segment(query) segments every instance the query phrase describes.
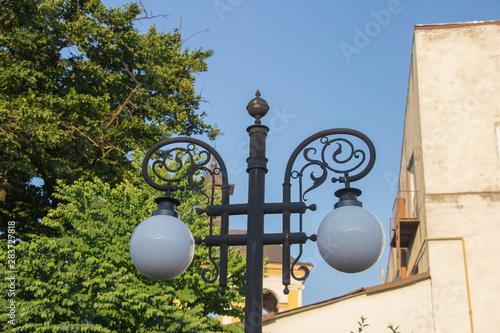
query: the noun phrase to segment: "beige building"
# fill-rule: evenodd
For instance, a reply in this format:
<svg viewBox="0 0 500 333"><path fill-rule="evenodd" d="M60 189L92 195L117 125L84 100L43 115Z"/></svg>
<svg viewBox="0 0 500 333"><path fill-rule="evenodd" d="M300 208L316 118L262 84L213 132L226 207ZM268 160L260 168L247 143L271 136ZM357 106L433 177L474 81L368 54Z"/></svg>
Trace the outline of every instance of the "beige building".
<svg viewBox="0 0 500 333"><path fill-rule="evenodd" d="M415 28L407 102L398 195L394 204L390 253L385 284L355 291L347 295L288 311L266 315L263 332L342 332L357 331L357 322L361 316L367 317L367 332L390 332L387 325L399 326L398 332L432 333L439 332L491 332L500 330L500 318L497 313L497 301L500 297L500 270L495 266L500 250L497 233L500 226L500 21L489 21L458 24L420 25Z"/></svg>

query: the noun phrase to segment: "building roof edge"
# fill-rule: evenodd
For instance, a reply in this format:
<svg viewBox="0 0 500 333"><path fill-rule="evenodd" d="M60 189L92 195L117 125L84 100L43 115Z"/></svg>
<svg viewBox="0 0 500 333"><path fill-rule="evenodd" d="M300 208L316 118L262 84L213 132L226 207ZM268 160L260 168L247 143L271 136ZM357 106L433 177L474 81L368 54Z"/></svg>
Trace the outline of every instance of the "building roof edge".
<svg viewBox="0 0 500 333"><path fill-rule="evenodd" d="M483 21L473 21L463 22L445 23L423 24L417 24L415 25L415 29L430 29L447 28L451 28L467 26L482 25L489 25L493 24L496 25L500 25L500 20L487 20Z"/></svg>
<svg viewBox="0 0 500 333"><path fill-rule="evenodd" d="M424 272L406 278L375 286L366 288L360 288L344 295L337 297L314 303L297 308L276 313L269 313L263 316L263 322L274 320L294 314L311 310L321 307L360 295L366 295L368 296L376 293L388 291L413 284L430 278L430 272Z"/></svg>

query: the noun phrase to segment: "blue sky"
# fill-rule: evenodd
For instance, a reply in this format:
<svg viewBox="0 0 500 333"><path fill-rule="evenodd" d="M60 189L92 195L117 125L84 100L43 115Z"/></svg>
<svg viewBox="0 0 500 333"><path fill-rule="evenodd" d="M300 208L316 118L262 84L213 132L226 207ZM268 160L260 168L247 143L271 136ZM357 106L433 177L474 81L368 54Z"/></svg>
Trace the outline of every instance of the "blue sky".
<svg viewBox="0 0 500 333"><path fill-rule="evenodd" d="M311 134L325 129L344 127L364 132L374 143L377 150L377 160L371 174L353 185L363 190L360 200L378 217L385 229L387 246L379 262L363 273L351 274L336 272L321 259L315 243L307 242L302 260L315 265L305 284L304 305L335 297L359 288L381 284L380 268L387 268L390 218L397 188L414 28L415 24L426 24L493 20L500 19L500 2L496 0L448 0L444 1L418 0L335 1L193 0L178 1L166 0L143 0L144 5L149 14L168 16L142 22L136 27L145 31L150 24L156 24L159 31L167 32L180 27L184 38L208 29L186 41L183 47L213 49L215 54L208 61L209 71L198 75L196 88L209 103L204 103L200 110L207 113L206 121L219 127L225 133L216 140L216 147L229 169L229 181L237 185L231 203L247 202L246 158L248 153L246 128L253 123L245 108L258 88L271 107L263 122L271 128L267 149L269 171L266 180L266 199L270 202L281 202L281 188L286 162L296 146ZM339 184L324 184L311 195L309 202L318 204L318 211L304 214L304 227L306 234L316 233L321 221L337 201L332 192L339 188ZM271 216L266 227L266 232L279 232L280 220ZM240 218L231 218L231 228L244 229L247 221ZM117 6L130 1L103 1L107 6Z"/></svg>

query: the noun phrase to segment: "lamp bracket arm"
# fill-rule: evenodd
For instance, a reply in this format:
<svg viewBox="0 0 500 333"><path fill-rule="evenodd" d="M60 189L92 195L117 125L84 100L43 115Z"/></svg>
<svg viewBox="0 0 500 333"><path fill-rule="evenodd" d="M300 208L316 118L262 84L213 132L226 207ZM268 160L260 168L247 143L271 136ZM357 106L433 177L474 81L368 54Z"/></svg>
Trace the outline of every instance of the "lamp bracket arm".
<svg viewBox="0 0 500 333"><path fill-rule="evenodd" d="M299 144L290 157L285 170L284 187L284 202L289 202L291 199L291 193L290 188L292 179L299 179L300 193L300 200L306 201L305 195L309 192L323 184L327 180L329 171L335 174L331 181L345 183L348 188L350 183L361 179L369 173L373 167L376 155L375 148L371 140L364 134L356 130L344 128L335 128L318 132L312 135ZM308 169L314 170L310 172L309 177L313 184L305 190L302 187L302 181ZM297 159L301 154L306 163L299 169L294 169L294 165ZM314 174L319 170L320 174Z"/></svg>
<svg viewBox="0 0 500 333"><path fill-rule="evenodd" d="M292 196L292 179L298 180L298 198L301 203L307 201L306 194L323 184L328 178L329 173L333 173L332 182L344 183L346 188L350 188L350 183L361 179L369 173L373 167L376 155L375 148L371 140L364 134L355 130L343 128L334 128L315 133L300 143L292 153L286 166L283 185L283 203L290 203ZM283 278L284 292L288 294L288 287L291 283L290 275L296 280L303 281L309 276L309 268L301 264L299 260L302 255L302 244L299 243L299 253L294 262L290 264L290 244L283 244L282 254L283 260ZM290 233L290 214L283 214L283 233ZM304 212L300 212L299 219L299 233L302 233L303 220L302 216ZM295 168L299 156L303 165ZM302 270L303 276L296 276L296 270ZM309 176L308 185L304 185L305 176ZM312 235L310 239L316 242L316 235ZM315 209L316 205L310 205ZM297 269L295 265L301 265Z"/></svg>
<svg viewBox="0 0 500 333"><path fill-rule="evenodd" d="M151 147L145 155L142 165L143 177L150 186L158 190L166 192L166 197L170 197L172 192L179 190L185 190L185 187L178 184L186 181L191 189L204 197L207 206L214 206L216 200L221 202L221 206L228 206L230 193L227 168L219 153L210 145L198 139L187 137L177 137L163 140ZM218 277L221 288L221 294L223 294L227 285L227 279L228 251L227 244L221 244L219 255L220 259L218 264L213 255L213 248L208 245L208 255L211 266L204 269L202 273L202 279L207 282L214 282ZM221 237L227 236L229 227L229 214L222 213L221 218ZM214 224L212 215L210 216L209 237L213 236L213 230ZM216 196L215 187L221 188L221 195ZM201 243L200 239L196 239L196 243ZM204 186L211 183L213 186Z"/></svg>

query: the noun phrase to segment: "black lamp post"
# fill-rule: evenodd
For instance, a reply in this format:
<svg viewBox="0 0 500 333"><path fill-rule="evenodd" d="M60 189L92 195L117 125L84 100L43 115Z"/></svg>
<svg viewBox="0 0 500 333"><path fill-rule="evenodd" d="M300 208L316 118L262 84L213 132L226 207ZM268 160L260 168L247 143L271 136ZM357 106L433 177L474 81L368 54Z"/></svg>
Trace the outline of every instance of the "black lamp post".
<svg viewBox="0 0 500 333"><path fill-rule="evenodd" d="M270 107L257 90L256 97L249 102L247 109L250 115L255 118L255 123L247 128L250 138L250 148L247 160L247 172L249 176L248 203L229 204L230 188L225 163L215 149L202 141L192 138L170 138L156 144L146 154L143 164L143 175L149 185L166 193L165 197L156 199L160 207L135 229L130 242L130 252L133 263L141 273L153 279L164 280L180 275L190 264L194 253L194 243L208 245L210 261L214 267L205 269L202 276L206 282L214 282L218 277L222 295L227 284L228 246L246 246L245 332L262 332L263 284L263 245L278 244L282 246L284 294L288 294L291 276L297 280L306 280L310 270L304 266L298 268L303 271L303 276L295 276L294 269L302 254L302 245L308 240L317 241L320 253L329 265L342 272L353 273L368 269L378 260L383 250L384 236L382 226L376 217L364 208L357 198L362 192L358 189L350 187L351 182L361 179L372 169L375 159L375 150L372 142L363 134L357 131L343 128L326 130L315 134L303 141L293 152L286 167L283 186L283 202L268 204L265 200L265 176L267 172L266 139L269 128L260 122L267 113ZM172 191L184 190L175 183L187 178L189 187L208 198L208 205L202 209L197 209L197 214L205 214L210 217L210 234L203 238L194 240L187 226L178 219L175 208L180 202L170 197ZM302 215L308 210L316 210L316 205L305 205L305 195L325 182L330 172L336 175L330 181L343 183L345 187L334 192L339 199L334 209L322 222L316 235L306 235L302 230ZM200 173L208 174L214 181L217 176L222 179L221 204L215 204L215 192L205 193L204 177L199 178ZM229 234L229 215L248 215L247 234ZM283 228L281 233L264 233L265 214L283 214ZM291 232L291 214L299 214L299 232ZM290 248L292 244L299 244L299 255L292 264L290 261ZM220 235L212 234L213 217L221 217ZM291 180L298 181L298 201L292 203ZM321 173L317 176L314 171L309 174L312 185L305 189L303 180L310 168ZM306 162L300 169L294 168L295 161L301 153ZM212 246L219 246L219 264L212 258ZM166 177L167 173L177 173L182 170L186 171L177 178ZM218 167L209 169L209 164L212 159L216 160ZM163 158L154 160L153 156L159 152ZM322 145L321 149L313 148L312 143ZM364 146L358 149L355 144L360 143ZM212 280L207 277L208 273L212 274Z"/></svg>

